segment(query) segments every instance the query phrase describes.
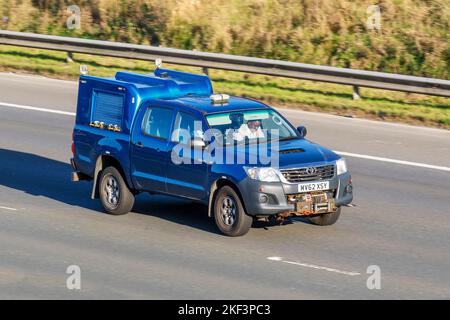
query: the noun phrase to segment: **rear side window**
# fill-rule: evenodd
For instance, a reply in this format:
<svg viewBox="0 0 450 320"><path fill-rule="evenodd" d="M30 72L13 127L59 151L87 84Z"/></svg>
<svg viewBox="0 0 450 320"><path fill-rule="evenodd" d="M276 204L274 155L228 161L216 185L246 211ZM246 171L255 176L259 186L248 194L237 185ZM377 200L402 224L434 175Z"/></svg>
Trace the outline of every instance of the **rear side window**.
<svg viewBox="0 0 450 320"><path fill-rule="evenodd" d="M93 100L94 98L93 105L92 117L91 121L98 121L103 122L107 125L116 125L120 127L122 126L122 122L124 101L124 97L123 95L94 91Z"/></svg>
<svg viewBox="0 0 450 320"><path fill-rule="evenodd" d="M171 124L173 115L173 111L168 109L156 107L152 107L147 109L145 116L144 116L142 129L144 134L150 136L159 138L167 140L170 135Z"/></svg>

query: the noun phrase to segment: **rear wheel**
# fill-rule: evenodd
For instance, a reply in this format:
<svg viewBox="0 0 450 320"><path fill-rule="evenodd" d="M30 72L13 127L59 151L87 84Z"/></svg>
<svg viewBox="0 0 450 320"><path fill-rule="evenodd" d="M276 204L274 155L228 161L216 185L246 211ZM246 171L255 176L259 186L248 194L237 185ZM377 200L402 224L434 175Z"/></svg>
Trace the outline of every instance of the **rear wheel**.
<svg viewBox="0 0 450 320"><path fill-rule="evenodd" d="M114 167L108 167L103 170L100 178L99 191L100 199L103 206L107 213L114 215L122 215L131 211L134 204L134 195L130 191L119 171Z"/></svg>
<svg viewBox="0 0 450 320"><path fill-rule="evenodd" d="M336 223L339 218L341 212L341 208L338 208L336 212L323 214L322 215L308 218L309 222L310 222L315 225L324 226L332 225Z"/></svg>
<svg viewBox="0 0 450 320"><path fill-rule="evenodd" d="M253 221L252 217L246 214L244 208L240 199L236 192L230 186L223 186L218 192L214 204L214 214L216 225L223 234L234 237L245 235L250 229Z"/></svg>

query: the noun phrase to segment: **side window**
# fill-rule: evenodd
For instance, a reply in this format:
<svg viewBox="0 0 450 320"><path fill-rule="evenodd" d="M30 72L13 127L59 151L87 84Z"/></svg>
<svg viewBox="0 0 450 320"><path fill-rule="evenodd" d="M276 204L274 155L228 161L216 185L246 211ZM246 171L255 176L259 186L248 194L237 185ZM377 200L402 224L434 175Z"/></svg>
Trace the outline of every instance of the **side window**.
<svg viewBox="0 0 450 320"><path fill-rule="evenodd" d="M199 135L195 131L196 127L195 126L195 122L198 121L200 122L200 127L198 123L197 126L201 129L202 128L201 124L201 120L197 119L193 116L189 114L182 112L178 112L175 122L174 131L172 137L172 141L175 142L187 143L186 139L185 134L183 136L182 130L186 130L189 134L191 139Z"/></svg>
<svg viewBox="0 0 450 320"><path fill-rule="evenodd" d="M167 140L170 136L170 131L173 112L172 110L163 108L155 107L149 107L144 116L142 127L143 133L146 135L155 137Z"/></svg>
<svg viewBox="0 0 450 320"><path fill-rule="evenodd" d="M124 96L119 94L115 94L102 92L98 91L93 91L93 104L92 117L91 121L96 121L103 122L107 125L116 125L122 128L122 123L124 100Z"/></svg>

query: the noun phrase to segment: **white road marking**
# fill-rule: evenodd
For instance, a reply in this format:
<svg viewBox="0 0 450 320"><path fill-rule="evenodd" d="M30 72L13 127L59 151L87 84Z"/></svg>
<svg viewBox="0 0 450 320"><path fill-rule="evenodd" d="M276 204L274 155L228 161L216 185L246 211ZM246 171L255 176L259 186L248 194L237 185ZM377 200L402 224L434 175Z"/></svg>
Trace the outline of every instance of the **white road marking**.
<svg viewBox="0 0 450 320"><path fill-rule="evenodd" d="M345 271L333 268L315 265L313 264L297 262L293 261L283 260L283 258L274 256L276 257L267 257L268 260L280 262L293 265L320 270L346 275L351 276L356 276L361 275L361 273L349 271Z"/></svg>
<svg viewBox="0 0 450 320"><path fill-rule="evenodd" d="M0 206L0 210L1 209L12 211L17 211L17 209L8 207Z"/></svg>
<svg viewBox="0 0 450 320"><path fill-rule="evenodd" d="M75 113L71 112L64 111L51 109L43 108L28 106L21 105L8 103L2 102L0 102L0 106L11 108L21 109L35 111L50 113L65 115L71 116L75 116Z"/></svg>
<svg viewBox="0 0 450 320"><path fill-rule="evenodd" d="M397 164L409 166L419 167L444 171L450 172L450 167L439 166L422 163L407 161L387 158L367 155L358 154L341 151L333 151L343 156L359 158L364 159L377 161Z"/></svg>
<svg viewBox="0 0 450 320"><path fill-rule="evenodd" d="M419 167L430 169L445 171L450 172L450 167L432 165L428 164L408 161L375 156L353 153L342 151L333 151L343 156L359 158L369 160L384 162L389 163L393 163L403 165ZM59 110L28 106L21 105L8 103L4 102L0 102L0 106L12 108L43 112L72 116L77 115L73 112L70 112Z"/></svg>

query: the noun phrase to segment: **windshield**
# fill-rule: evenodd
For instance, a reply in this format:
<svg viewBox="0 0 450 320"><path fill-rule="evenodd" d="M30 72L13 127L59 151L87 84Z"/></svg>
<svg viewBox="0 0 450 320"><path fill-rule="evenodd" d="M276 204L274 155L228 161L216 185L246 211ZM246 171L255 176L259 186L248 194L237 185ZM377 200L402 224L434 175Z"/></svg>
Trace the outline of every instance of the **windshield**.
<svg viewBox="0 0 450 320"><path fill-rule="evenodd" d="M290 124L281 117L278 113L273 110L267 109L259 110L237 111L208 115L206 118L210 128L218 130L222 138L218 140L225 144L230 144L236 142L254 143L259 141L278 140L285 140L297 137L297 134Z"/></svg>

